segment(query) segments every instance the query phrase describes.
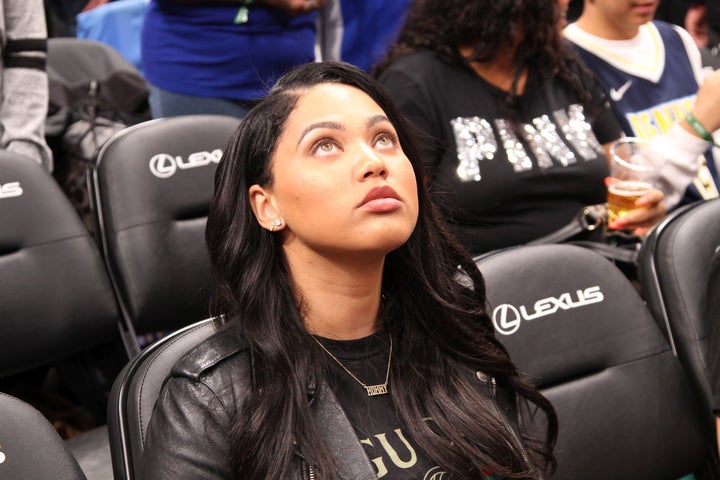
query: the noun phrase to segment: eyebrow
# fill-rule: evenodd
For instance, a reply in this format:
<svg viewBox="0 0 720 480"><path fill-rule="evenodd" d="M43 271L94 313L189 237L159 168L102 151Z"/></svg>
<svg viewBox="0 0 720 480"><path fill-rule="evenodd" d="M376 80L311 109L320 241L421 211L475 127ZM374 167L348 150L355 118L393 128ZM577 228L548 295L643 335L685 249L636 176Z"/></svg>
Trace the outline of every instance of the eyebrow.
<svg viewBox="0 0 720 480"><path fill-rule="evenodd" d="M345 125L336 122L328 121L324 121L322 122L318 122L308 125L302 132L298 141L299 145L308 133L309 134L312 130L320 128L326 128L338 130L346 130ZM390 120L384 115L375 115L370 117L366 123L367 128L370 128L379 123Z"/></svg>

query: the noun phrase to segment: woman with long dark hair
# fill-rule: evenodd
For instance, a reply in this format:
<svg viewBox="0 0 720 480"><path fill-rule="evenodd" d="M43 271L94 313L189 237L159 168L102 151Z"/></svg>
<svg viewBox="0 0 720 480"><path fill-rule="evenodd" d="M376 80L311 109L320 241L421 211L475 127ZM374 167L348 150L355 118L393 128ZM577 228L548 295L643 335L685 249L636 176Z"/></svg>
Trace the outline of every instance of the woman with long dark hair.
<svg viewBox="0 0 720 480"><path fill-rule="evenodd" d="M414 0L396 43L374 72L407 117L429 138L426 143L429 177L434 197L462 243L474 254L533 241L566 225L587 205L606 202L605 178L609 176L607 149L623 133L607 104L607 97L596 79L583 67L561 33L569 0ZM666 211L662 192L656 189L638 201L643 207L611 223L609 227L642 233L660 219Z"/></svg>
<svg viewBox="0 0 720 480"><path fill-rule="evenodd" d="M539 479L554 467L552 448L558 431L553 407L536 389L521 380L505 349L496 339L486 311L483 278L469 255L452 240L424 190L422 158L405 120L374 79L349 64L328 62L307 64L286 74L240 124L220 163L207 228L207 244L219 284L213 310L221 319L220 331L182 358L167 380L150 421L142 461L146 479L317 479L504 478ZM529 436L526 420L536 414L548 425L542 439Z"/></svg>

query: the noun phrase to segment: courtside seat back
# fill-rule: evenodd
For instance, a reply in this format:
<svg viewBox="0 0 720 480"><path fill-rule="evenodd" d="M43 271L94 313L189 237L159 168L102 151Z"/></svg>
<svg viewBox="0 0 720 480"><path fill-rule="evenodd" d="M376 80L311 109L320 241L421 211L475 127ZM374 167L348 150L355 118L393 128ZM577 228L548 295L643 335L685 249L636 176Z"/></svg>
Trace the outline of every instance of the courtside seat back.
<svg viewBox="0 0 720 480"><path fill-rule="evenodd" d="M559 466L556 478L585 480L614 478L653 479L675 479L704 468L710 445L711 431L698 412L697 399L685 374L656 323L631 284L613 264L592 251L571 245L546 245L514 248L479 258L477 263L486 280L489 309L499 339L507 348L522 374L551 400L559 416L559 436L556 450Z"/></svg>
<svg viewBox="0 0 720 480"><path fill-rule="evenodd" d="M231 117L210 115L193 115L148 121L126 129L109 140L99 152L90 183L92 197L103 249L117 292L129 321L137 333L171 330L208 317L208 300L211 289L211 273L204 238L205 225L214 184L214 172L228 141L240 120Z"/></svg>
<svg viewBox="0 0 720 480"><path fill-rule="evenodd" d="M175 331L146 348L125 367L115 380L110 396L108 411L108 429L112 456L114 477L117 480L130 480L139 478L136 471L139 459L142 453L147 429L153 410L163 384L175 364L183 355L215 332L214 319L210 318Z"/></svg>
<svg viewBox="0 0 720 480"><path fill-rule="evenodd" d="M712 323L720 320L716 318L705 318L703 313L706 299L708 281L713 257L720 244L720 198L691 205L669 216L649 233L640 254L640 278L648 305L658 321L666 330L677 351L677 355L685 366L697 389L702 392L706 412L711 418L710 403L712 397L708 375L708 356L709 340ZM711 301L720 302L720 297Z"/></svg>
<svg viewBox="0 0 720 480"><path fill-rule="evenodd" d="M117 336L117 323L120 317L110 283L100 255L91 237L75 211L51 175L32 160L6 151L0 151L0 260L0 377L32 368L101 344Z"/></svg>
<svg viewBox="0 0 720 480"><path fill-rule="evenodd" d="M55 479L70 480L85 480L86 478L79 465L58 433L43 415L32 406L14 397L0 393L0 477L4 480Z"/></svg>

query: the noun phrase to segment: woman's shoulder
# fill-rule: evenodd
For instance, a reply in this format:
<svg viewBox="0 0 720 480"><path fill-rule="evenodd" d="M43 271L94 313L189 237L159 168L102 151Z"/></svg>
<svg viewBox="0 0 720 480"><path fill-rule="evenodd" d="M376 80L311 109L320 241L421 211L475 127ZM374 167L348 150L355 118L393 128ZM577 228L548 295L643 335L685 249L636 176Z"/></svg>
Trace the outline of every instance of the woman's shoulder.
<svg viewBox="0 0 720 480"><path fill-rule="evenodd" d="M189 350L176 362L171 371L170 377L182 377L192 381L206 383L209 378L222 378L235 377L240 373L246 372L249 367L249 351L248 342L231 328L222 328Z"/></svg>

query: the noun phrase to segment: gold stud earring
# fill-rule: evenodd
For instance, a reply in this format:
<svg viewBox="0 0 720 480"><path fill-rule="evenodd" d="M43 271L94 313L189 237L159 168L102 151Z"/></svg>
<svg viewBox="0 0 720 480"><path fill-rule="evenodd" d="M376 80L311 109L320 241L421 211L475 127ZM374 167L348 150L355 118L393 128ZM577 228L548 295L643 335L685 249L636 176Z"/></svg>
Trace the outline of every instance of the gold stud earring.
<svg viewBox="0 0 720 480"><path fill-rule="evenodd" d="M282 225L283 221L281 219L277 219L273 221L270 231L273 232L279 227Z"/></svg>

